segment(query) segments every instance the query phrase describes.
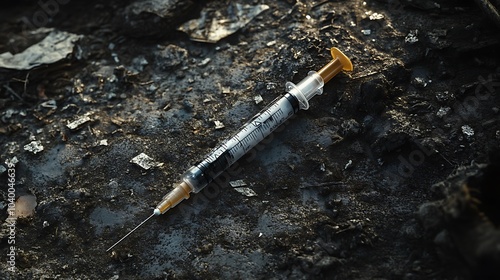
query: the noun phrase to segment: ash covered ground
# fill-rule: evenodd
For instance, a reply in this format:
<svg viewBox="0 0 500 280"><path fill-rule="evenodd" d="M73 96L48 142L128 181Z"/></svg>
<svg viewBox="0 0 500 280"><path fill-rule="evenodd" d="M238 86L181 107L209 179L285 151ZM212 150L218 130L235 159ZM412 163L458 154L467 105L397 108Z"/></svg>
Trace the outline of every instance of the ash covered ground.
<svg viewBox="0 0 500 280"><path fill-rule="evenodd" d="M498 175L500 161L494 151L500 144L499 106L500 73L498 28L476 1L233 1L84 1L49 1L52 7L26 1L8 1L0 4L0 54L18 54L48 37L61 38L53 42L69 52L39 50L9 68L5 59L0 70L1 232L1 279L486 279L498 276L500 234L498 228ZM319 69L330 60L329 48L340 48L353 61L354 71L340 74L325 86L323 95L312 98L310 109L297 114L218 181L164 215L153 219L110 252L105 250L144 219L182 173L284 91L285 81L299 82L310 71ZM16 208L35 196L36 208L18 217L15 227L15 266L9 265L9 169L14 169ZM241 25L225 35L205 24L188 35L185 31L196 24L201 15L225 23L230 18ZM152 159L147 170L130 160L143 153ZM62 58L34 67L31 63L54 57L63 52ZM254 193L242 193L231 184L250 188Z"/></svg>

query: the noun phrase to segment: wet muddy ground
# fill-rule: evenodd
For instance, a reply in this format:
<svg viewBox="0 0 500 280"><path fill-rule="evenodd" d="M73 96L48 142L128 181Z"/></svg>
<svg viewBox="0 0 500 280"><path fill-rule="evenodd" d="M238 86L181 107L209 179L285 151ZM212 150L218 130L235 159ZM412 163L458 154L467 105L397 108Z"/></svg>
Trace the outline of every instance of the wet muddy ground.
<svg viewBox="0 0 500 280"><path fill-rule="evenodd" d="M498 175L500 160L491 152L500 146L499 99L500 78L498 29L473 1L202 1L84 1L51 1L52 7L24 1L0 3L0 53L17 54L57 32L71 52L52 63L21 69L0 68L1 227L1 279L464 279L494 279L499 260ZM155 217L109 253L106 249L144 219L182 173L284 91L285 81L297 82L330 61L329 49L336 46L352 59L355 71L338 75L324 87L324 94L312 99L310 109L297 114L212 185L159 218ZM236 13L236 22L246 21L231 34L214 40L206 25L195 35L179 31L178 27L201 17L224 19ZM12 234L9 200L9 178L15 178L16 209L37 200L33 213L19 214ZM148 170L130 160L143 153L153 159ZM254 192L250 195L231 186L243 184ZM8 262L14 244L15 264ZM55 50L31 59L48 58ZM253 10L255 18L246 20Z"/></svg>

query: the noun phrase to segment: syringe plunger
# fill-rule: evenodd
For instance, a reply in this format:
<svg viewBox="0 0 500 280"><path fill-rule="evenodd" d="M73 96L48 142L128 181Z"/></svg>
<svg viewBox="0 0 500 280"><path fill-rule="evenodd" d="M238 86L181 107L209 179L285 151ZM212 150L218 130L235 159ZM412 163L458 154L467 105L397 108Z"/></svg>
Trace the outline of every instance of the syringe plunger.
<svg viewBox="0 0 500 280"><path fill-rule="evenodd" d="M331 54L333 59L326 65L319 70L318 73L321 77L325 83L326 83L343 70L346 71L353 71L353 66L349 58L346 57L341 51L336 48L331 48Z"/></svg>

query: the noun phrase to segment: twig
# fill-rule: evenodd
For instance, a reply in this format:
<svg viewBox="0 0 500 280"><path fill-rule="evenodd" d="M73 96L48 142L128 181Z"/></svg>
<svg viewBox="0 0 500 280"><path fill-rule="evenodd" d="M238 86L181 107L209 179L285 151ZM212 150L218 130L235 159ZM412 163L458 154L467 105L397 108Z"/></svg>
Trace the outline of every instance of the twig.
<svg viewBox="0 0 500 280"><path fill-rule="evenodd" d="M25 79L23 80L16 78L11 79L15 81L22 82L23 84L23 96L27 95L26 94L27 89L27 85L29 82L29 77L31 72L28 72L26 75Z"/></svg>
<svg viewBox="0 0 500 280"><path fill-rule="evenodd" d="M490 19L494 21L498 28L499 27L500 29L500 15L496 7L487 0L475 0L475 2L479 5L482 10Z"/></svg>
<svg viewBox="0 0 500 280"><path fill-rule="evenodd" d="M311 11L312 10L320 6L329 2L329 0L325 0L327 1L323 1L316 4L311 7Z"/></svg>
<svg viewBox="0 0 500 280"><path fill-rule="evenodd" d="M21 101L24 102L24 100L12 89L7 85L3 85L4 88L9 92L16 97Z"/></svg>

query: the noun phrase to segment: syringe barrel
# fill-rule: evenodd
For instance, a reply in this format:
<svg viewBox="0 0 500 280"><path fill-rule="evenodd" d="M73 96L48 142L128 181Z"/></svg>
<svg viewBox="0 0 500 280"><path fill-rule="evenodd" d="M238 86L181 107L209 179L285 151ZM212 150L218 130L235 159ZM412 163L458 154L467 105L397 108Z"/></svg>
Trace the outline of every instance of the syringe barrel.
<svg viewBox="0 0 500 280"><path fill-rule="evenodd" d="M197 193L209 184L218 176L271 133L295 113L300 109L299 100L293 95L288 93L283 96L277 98L270 104L242 126L237 133L226 139L218 146L209 153L202 162L192 167L182 175L182 180L190 185L195 193Z"/></svg>

